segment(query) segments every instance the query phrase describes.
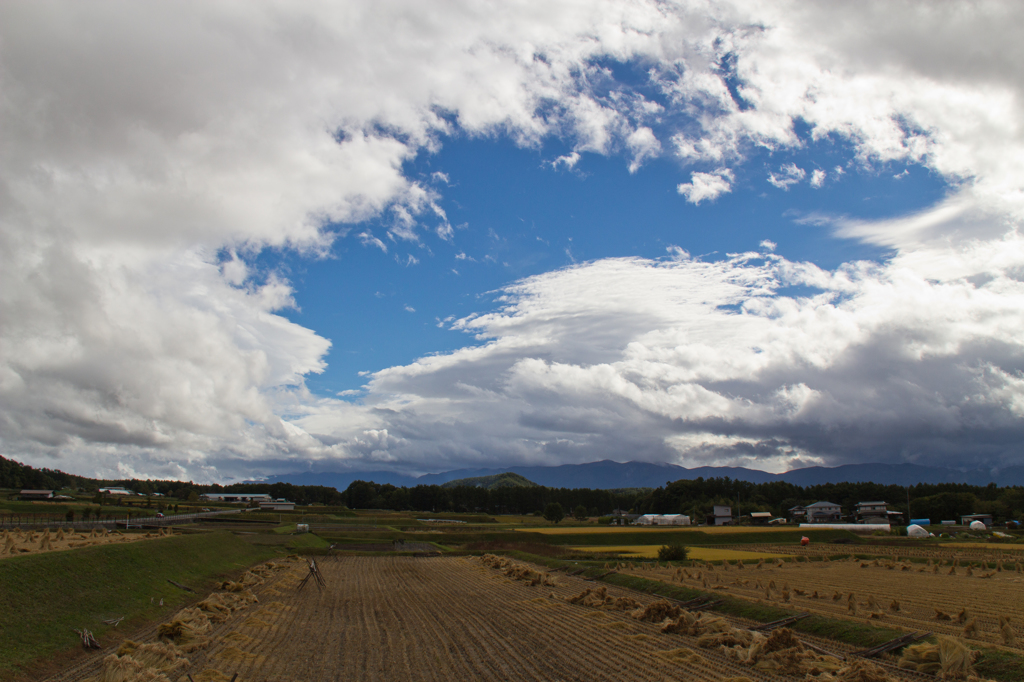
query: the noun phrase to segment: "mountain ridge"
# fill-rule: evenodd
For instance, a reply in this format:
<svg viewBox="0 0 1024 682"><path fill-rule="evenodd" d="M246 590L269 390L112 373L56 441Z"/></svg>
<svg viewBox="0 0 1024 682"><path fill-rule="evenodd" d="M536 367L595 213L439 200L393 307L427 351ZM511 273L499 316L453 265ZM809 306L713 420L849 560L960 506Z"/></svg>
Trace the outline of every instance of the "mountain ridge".
<svg viewBox="0 0 1024 682"><path fill-rule="evenodd" d="M997 472L978 469L964 471L909 463L895 464L876 463L843 465L838 467L808 467L777 474L740 467L720 467L702 466L689 469L675 464L602 460L597 462L551 466L516 466L501 468L460 469L414 476L385 471L311 472L278 475L259 482L284 482L300 485L324 485L343 490L354 480L363 480L409 487L417 485L442 485L461 479L496 476L503 473L513 473L545 487L606 489L627 488L657 488L676 480L724 477L756 483L782 481L802 486L847 482L872 482L884 485L901 485L955 483L978 485L996 483L1001 486L1024 485L1024 466L1008 467Z"/></svg>

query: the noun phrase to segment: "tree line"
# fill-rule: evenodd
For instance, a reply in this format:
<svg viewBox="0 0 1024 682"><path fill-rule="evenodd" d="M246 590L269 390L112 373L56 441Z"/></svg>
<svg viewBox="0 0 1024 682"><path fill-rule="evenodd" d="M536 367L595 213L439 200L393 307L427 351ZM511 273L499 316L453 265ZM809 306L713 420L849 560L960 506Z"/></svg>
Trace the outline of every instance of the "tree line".
<svg viewBox="0 0 1024 682"><path fill-rule="evenodd" d="M831 483L804 487L780 481L757 484L726 478L680 480L651 491L638 502L637 510L642 513L682 513L700 518L711 512L714 505L727 505L733 507L733 513L769 512L783 518L791 507L824 501L841 505L844 514L852 514L857 502L884 501L890 510L903 512L906 519L909 498L909 518L927 518L936 523L942 520L958 520L961 515L977 513L991 513L997 522L1024 519L1024 486L999 487L994 483L984 486L951 483L945 484L919 484L909 487L862 482Z"/></svg>
<svg viewBox="0 0 1024 682"><path fill-rule="evenodd" d="M288 483L243 483L227 485L211 484L201 484L171 480L97 479L68 474L62 471L49 469L37 469L0 456L0 488L63 490L95 493L101 487L121 487L143 495L155 493L182 501L196 501L203 493L241 493L268 494L277 499L286 499L300 505L321 504L327 506L343 506L342 494L332 486L301 486Z"/></svg>
<svg viewBox="0 0 1024 682"><path fill-rule="evenodd" d="M791 507L826 500L840 505L848 515L860 501L885 501L891 510L906 512L908 492L910 500L910 518L929 518L934 522L957 519L963 514L992 513L996 521L1024 520L1024 487L977 486L965 484L920 484L908 487L870 483L834 483L804 487L780 481L757 484L729 478L680 480L655 489L604 490L513 486L490 489L468 486L445 488L437 485L399 486L356 480L342 492L327 486L303 486L286 483L239 483L226 486L169 480L109 480L86 478L51 469L37 469L0 456L0 488L95 491L100 487L123 487L142 494L157 493L182 501L195 500L205 492L263 493L304 505L346 506L352 509L380 509L446 512L473 512L526 514L542 512L549 504L558 503L565 511L584 507L590 515L605 515L617 508L638 513L684 513L698 521L716 505L727 505L742 514L760 510L784 517Z"/></svg>

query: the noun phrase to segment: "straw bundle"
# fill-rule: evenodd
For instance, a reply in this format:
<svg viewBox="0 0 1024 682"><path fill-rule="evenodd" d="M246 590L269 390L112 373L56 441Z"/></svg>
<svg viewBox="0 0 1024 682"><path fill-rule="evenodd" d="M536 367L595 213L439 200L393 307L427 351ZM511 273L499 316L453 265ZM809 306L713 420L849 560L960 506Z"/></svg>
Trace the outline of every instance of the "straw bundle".
<svg viewBox="0 0 1024 682"><path fill-rule="evenodd" d="M199 674L191 676L194 682L231 682L232 677L221 672L221 671L214 669L206 669ZM183 676L178 682L188 682L188 678Z"/></svg>
<svg viewBox="0 0 1024 682"><path fill-rule="evenodd" d="M1011 647L1016 647L1015 634L1008 617L1000 615L999 618L999 628L1005 645Z"/></svg>
<svg viewBox="0 0 1024 682"><path fill-rule="evenodd" d="M951 616L942 611L938 609L934 609L935 613L934 618L937 621L950 621L952 620Z"/></svg>
<svg viewBox="0 0 1024 682"><path fill-rule="evenodd" d="M663 599L655 602L643 608L637 608L631 615L634 619L644 621L658 623L663 621L667 618L678 618L682 613L682 609Z"/></svg>
<svg viewBox="0 0 1024 682"><path fill-rule="evenodd" d="M692 650L681 648L672 650L656 652L656 655L669 661L679 664L699 664L703 662L703 658L698 654Z"/></svg>
<svg viewBox="0 0 1024 682"><path fill-rule="evenodd" d="M898 664L900 668L925 673L938 675L943 679L955 680L966 679L973 674L973 664L976 654L958 639L946 636L938 636L936 644L919 643L905 648Z"/></svg>
<svg viewBox="0 0 1024 682"><path fill-rule="evenodd" d="M123 657L128 656L145 667L154 669L165 673L187 664L188 660L182 656L179 648L173 644L162 642L149 643L140 645L130 640L125 640L118 649L117 655Z"/></svg>
<svg viewBox="0 0 1024 682"><path fill-rule="evenodd" d="M204 612L197 608L193 607L181 610L170 622L162 624L158 627L158 637L163 640L169 640L186 652L194 651L205 646L209 641L206 635L211 629L210 620Z"/></svg>
<svg viewBox="0 0 1024 682"><path fill-rule="evenodd" d="M770 671L788 675L802 675L821 672L827 670L837 671L841 665L840 661L834 657L820 655L805 648L788 628L780 628L767 637L760 633L754 633L748 646L723 647L723 651L731 658L763 671Z"/></svg>
<svg viewBox="0 0 1024 682"><path fill-rule="evenodd" d="M843 667L834 673L824 672L812 678L817 682L891 682L892 678L880 667L864 659L854 659L850 664Z"/></svg>
<svg viewBox="0 0 1024 682"><path fill-rule="evenodd" d="M969 612L965 606L959 612L956 619L958 623L962 624L966 622L970 617Z"/></svg>
<svg viewBox="0 0 1024 682"><path fill-rule="evenodd" d="M963 629L963 637L977 637L978 633L978 624L976 618L972 618L966 622Z"/></svg>
<svg viewBox="0 0 1024 682"><path fill-rule="evenodd" d="M145 666L129 656L119 656L113 654L106 657L103 661L103 668L97 676L90 678L88 682L171 682L169 678L161 672Z"/></svg>

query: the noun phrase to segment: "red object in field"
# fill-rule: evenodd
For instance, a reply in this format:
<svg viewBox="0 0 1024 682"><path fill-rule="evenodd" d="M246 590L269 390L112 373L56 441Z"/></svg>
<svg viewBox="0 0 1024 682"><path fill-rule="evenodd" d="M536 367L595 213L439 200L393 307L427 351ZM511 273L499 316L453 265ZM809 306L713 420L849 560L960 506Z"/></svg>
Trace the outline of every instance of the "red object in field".
<svg viewBox="0 0 1024 682"><path fill-rule="evenodd" d="M805 536L802 536L800 542L801 546L808 546L810 542L809 538Z"/></svg>

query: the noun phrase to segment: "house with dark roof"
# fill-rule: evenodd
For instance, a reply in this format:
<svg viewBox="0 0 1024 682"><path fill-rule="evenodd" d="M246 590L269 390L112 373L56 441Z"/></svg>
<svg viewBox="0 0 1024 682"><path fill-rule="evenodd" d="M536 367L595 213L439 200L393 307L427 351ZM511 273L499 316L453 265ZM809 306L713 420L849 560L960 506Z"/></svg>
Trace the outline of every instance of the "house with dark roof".
<svg viewBox="0 0 1024 682"><path fill-rule="evenodd" d="M841 508L838 504L825 501L820 501L806 506L806 515L808 523L833 523L838 522L842 519Z"/></svg>

